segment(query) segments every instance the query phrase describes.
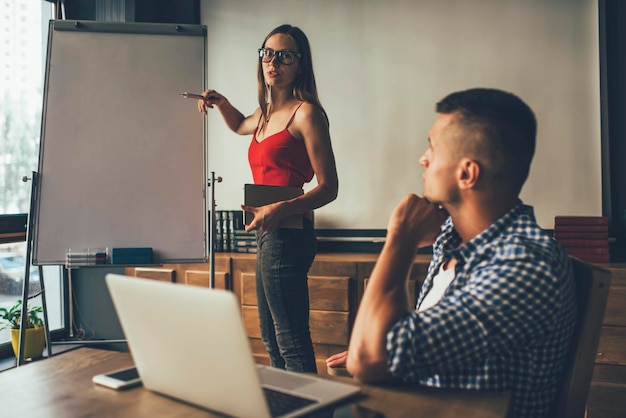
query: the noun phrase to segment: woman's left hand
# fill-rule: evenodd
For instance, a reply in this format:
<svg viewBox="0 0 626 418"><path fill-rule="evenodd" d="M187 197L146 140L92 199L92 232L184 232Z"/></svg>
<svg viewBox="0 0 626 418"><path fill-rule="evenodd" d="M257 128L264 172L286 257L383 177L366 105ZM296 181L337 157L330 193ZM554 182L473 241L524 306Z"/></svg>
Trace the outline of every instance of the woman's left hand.
<svg viewBox="0 0 626 418"><path fill-rule="evenodd" d="M283 217L280 213L280 202L258 207L254 207L245 205L241 205L242 210L252 213L254 217L250 224L246 225L245 229L247 233L254 230L265 231L272 231L278 228L280 222Z"/></svg>

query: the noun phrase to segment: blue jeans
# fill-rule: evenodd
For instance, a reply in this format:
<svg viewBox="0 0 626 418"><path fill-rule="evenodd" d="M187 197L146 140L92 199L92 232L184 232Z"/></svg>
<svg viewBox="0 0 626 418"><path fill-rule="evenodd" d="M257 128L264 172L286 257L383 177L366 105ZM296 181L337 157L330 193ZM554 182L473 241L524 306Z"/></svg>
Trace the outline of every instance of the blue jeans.
<svg viewBox="0 0 626 418"><path fill-rule="evenodd" d="M309 314L308 271L315 257L317 245L312 221L304 219L304 229L292 229L280 228L271 232L257 232L256 287L261 336L269 354L271 366L293 371L316 372L316 364L309 326Z"/></svg>

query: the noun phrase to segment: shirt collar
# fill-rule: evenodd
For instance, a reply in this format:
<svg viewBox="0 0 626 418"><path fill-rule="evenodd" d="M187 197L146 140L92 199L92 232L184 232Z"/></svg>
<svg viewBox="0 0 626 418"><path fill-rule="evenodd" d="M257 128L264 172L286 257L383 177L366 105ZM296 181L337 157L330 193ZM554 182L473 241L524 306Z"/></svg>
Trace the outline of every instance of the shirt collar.
<svg viewBox="0 0 626 418"><path fill-rule="evenodd" d="M453 257L459 260L464 260L477 253L481 252L481 249L498 237L507 229L513 225L518 218L522 215L528 216L530 220L534 221L534 215L532 207L525 205L520 199L516 205L486 229L463 245L460 245L462 239L455 228L451 216L446 220L442 226L442 231L435 243L436 252L445 259Z"/></svg>

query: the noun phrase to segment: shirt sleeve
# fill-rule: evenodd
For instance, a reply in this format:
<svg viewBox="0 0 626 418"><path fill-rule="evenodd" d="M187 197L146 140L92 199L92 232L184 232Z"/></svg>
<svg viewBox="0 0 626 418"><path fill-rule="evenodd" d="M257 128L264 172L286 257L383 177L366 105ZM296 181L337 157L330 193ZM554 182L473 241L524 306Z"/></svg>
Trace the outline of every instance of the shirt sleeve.
<svg viewBox="0 0 626 418"><path fill-rule="evenodd" d="M422 312L410 312L395 323L387 335L388 369L390 375L405 381L416 382L421 378L438 373L460 372L485 361L486 357L504 355L515 347L531 343L534 339L540 339L551 331L552 322L548 319L559 309L559 272L555 272L549 260L542 259L535 254L525 254L521 254L507 255L494 258L473 268L465 285L445 295L438 304Z"/></svg>

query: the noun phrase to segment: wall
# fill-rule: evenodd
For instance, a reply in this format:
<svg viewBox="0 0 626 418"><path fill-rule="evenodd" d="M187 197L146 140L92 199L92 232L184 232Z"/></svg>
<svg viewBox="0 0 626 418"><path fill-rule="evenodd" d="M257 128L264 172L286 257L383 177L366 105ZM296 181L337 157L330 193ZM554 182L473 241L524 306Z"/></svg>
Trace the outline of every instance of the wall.
<svg viewBox="0 0 626 418"><path fill-rule="evenodd" d="M244 104L251 112L255 105L255 56L253 52L259 45L266 33L277 24L283 23L282 16L288 12L292 16L298 16L302 19L312 12L307 8L292 6L279 8L271 7L276 1L265 1L268 12L262 15L256 6L250 10L244 11L240 19L233 12L221 17L225 23L231 24L234 20L239 23L233 28L227 28L229 36L235 36L240 42L245 37L247 50L237 52L224 49L222 54L212 53L210 63L209 80L213 80L216 72L224 75L224 70L220 70L219 65L226 67L233 76L223 82L223 86L212 85L227 94L243 85L240 92L230 98L244 110ZM608 35L612 41L608 42L609 68L610 113L611 141L619 145L620 139L626 135L626 126L621 117L625 100L623 76L624 71L619 70L626 66L623 44L626 42L626 33L620 25L626 15L626 5L620 0L600 0L599 4L607 4L607 23ZM89 325L99 338L120 338L119 324L114 315L110 315L112 307L103 279L105 271L100 269L91 269L78 272L75 298L80 306L81 314L88 316L84 324ZM230 164L237 165L243 174L241 178L230 178L230 171L217 193L219 209L228 209L227 205L236 206L236 197L230 202L226 201L222 187L231 184L244 182L249 170L245 161L245 151L248 141L242 141L226 131L219 130L222 124L213 114L208 120L214 131L211 135L219 142L214 147L216 155L221 154ZM301 25L309 36L314 48L316 71L323 100L334 92L329 89L333 77L345 82L347 77L336 75L344 72L343 67L337 65L333 66L333 62L321 62L318 56L323 50L307 26ZM626 206L624 202L626 194L621 186L626 182L624 171L623 164L618 164L626 158L624 148L616 145L611 154L615 168L612 174L614 187L613 193L616 213L622 213ZM74 0L72 3L83 7L83 12L77 11L73 14L68 14L67 19L95 19L91 14L89 6L94 0ZM347 141L335 134L335 125L340 123L339 118L331 114L331 124L335 144ZM350 188L345 177L345 167L340 172L342 179L341 193L349 192ZM225 176L224 165L218 165L213 158L210 168ZM209 20L207 5L209 1L202 2L203 24ZM326 79L331 78L328 82L322 79L322 72L317 63L329 67ZM424 139L426 134L420 132L414 127L410 136ZM578 195L578 201L596 199L581 191ZM424 109L424 114L434 118L431 102ZM347 120L364 120L374 115L366 116L355 115ZM356 7L353 13L357 18L365 13L360 7ZM330 5L320 2L314 2L311 7L324 8ZM225 7L225 2L211 0L211 5ZM442 36L437 29L430 37L437 38ZM217 38L225 42L228 38L224 36ZM471 4L486 3L483 1L476 1ZM561 2L565 8L570 2ZM211 28L209 32L215 34L215 28ZM364 82L364 88L368 88L370 84ZM405 66L406 62L402 61L399 65ZM421 152L416 145L415 152ZM487 9L486 14L494 14ZM536 4L536 1L524 3ZM363 5L367 2L355 2ZM300 24L294 19L293 24ZM487 19L481 18L481 23ZM323 19L320 24L326 24Z"/></svg>
<svg viewBox="0 0 626 418"><path fill-rule="evenodd" d="M99 268L85 268L75 269L71 271L72 286L71 290L72 294L73 306L72 318L67 319L73 321L73 331L75 339L88 341L95 340L113 340L124 339L124 335L118 319L107 287L104 278L107 273L125 274L125 269L121 267ZM122 350L126 349L126 344L116 343L110 347Z"/></svg>
<svg viewBox="0 0 626 418"><path fill-rule="evenodd" d="M245 114L251 114L256 107L256 52L268 32L279 24L290 23L302 28L310 39L320 98L328 113L340 180L339 198L316 212L316 228L385 228L392 209L406 193L422 191L421 169L416 162L427 146L428 131L434 119L434 103L452 91L479 86L504 88L518 94L536 110L539 126L537 154L522 199L535 206L539 222L545 228L552 228L555 214L601 215L601 188L598 6L595 0L505 2L494 0L430 0L426 1L322 0L314 2L241 0L201 2L201 22L208 26L208 84L222 93ZM246 155L250 137L239 138L225 127L218 112L211 112L208 118L209 146L209 169L225 179L216 189L216 202L221 209L237 209L242 200L242 184L251 181Z"/></svg>

